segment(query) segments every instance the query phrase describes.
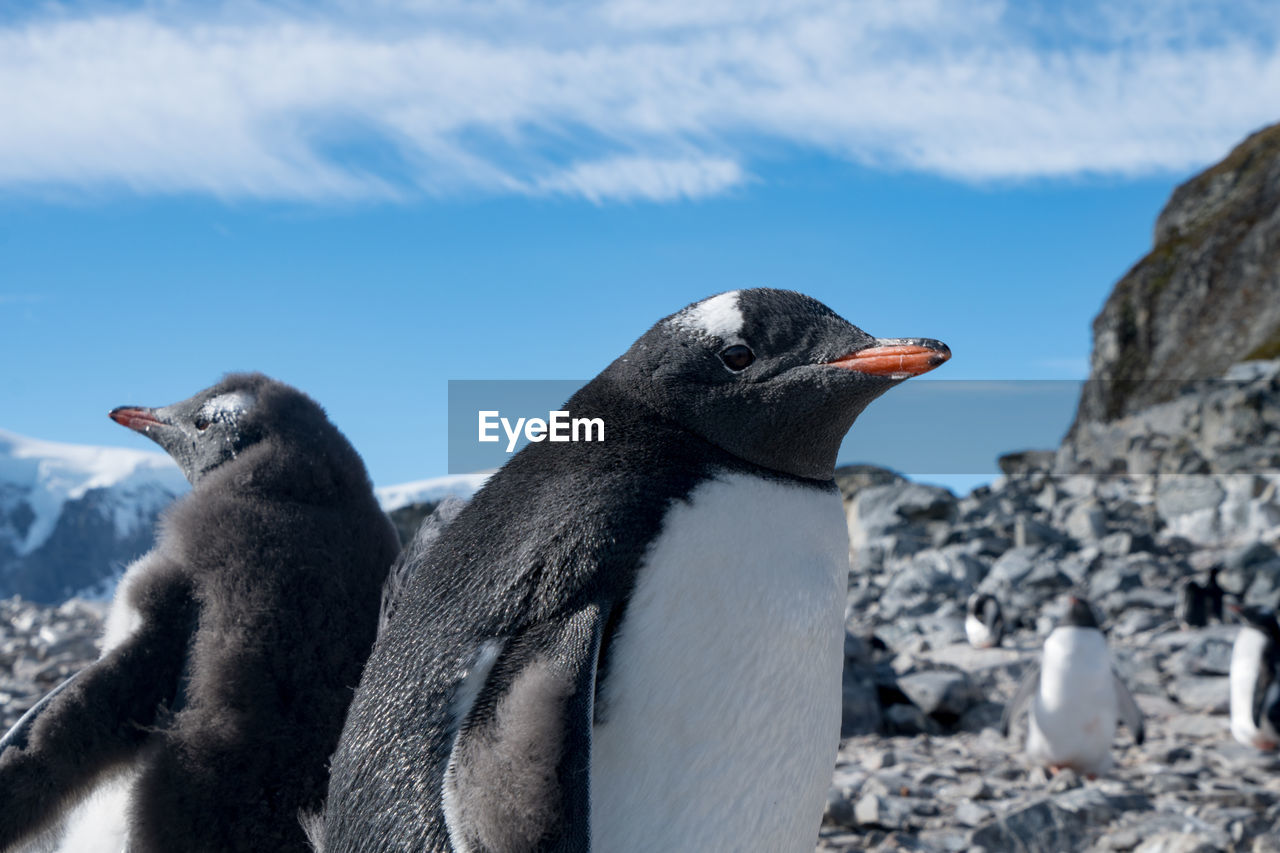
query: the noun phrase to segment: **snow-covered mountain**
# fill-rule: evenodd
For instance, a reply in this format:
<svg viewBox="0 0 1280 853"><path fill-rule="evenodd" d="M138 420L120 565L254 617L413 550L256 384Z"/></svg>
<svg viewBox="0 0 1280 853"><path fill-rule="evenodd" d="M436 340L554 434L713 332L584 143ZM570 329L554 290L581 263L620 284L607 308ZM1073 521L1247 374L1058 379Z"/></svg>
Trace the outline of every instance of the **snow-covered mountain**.
<svg viewBox="0 0 1280 853"><path fill-rule="evenodd" d="M108 593L127 564L151 545L157 513L190 487L176 465L163 453L47 442L0 431L0 596L18 595L40 602L56 602L75 594L100 597Z"/></svg>
<svg viewBox="0 0 1280 853"><path fill-rule="evenodd" d="M185 477L165 453L142 450L64 444L33 439L0 430L0 599L16 595L43 603L58 603L74 595L91 598L109 597L127 564L152 546L157 516L173 500L190 489ZM391 512L416 504L433 503L448 495L470 496L487 478L488 473L450 476L378 488L376 493L385 510Z"/></svg>

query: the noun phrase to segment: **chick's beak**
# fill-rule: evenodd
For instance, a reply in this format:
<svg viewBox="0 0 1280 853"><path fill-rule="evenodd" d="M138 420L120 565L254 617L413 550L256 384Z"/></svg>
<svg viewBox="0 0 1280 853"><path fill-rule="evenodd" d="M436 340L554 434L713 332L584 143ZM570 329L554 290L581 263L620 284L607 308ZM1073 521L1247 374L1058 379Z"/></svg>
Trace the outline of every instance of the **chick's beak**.
<svg viewBox="0 0 1280 853"><path fill-rule="evenodd" d="M145 434L149 428L165 425L163 421L156 417L153 409L138 407L125 406L115 408L109 412L109 417L120 425Z"/></svg>

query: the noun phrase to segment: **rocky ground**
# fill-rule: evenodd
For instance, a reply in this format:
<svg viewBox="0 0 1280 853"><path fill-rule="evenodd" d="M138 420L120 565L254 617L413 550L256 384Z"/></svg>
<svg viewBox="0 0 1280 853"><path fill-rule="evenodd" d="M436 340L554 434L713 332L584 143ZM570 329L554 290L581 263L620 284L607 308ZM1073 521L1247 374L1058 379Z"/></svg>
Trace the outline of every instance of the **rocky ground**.
<svg viewBox="0 0 1280 853"><path fill-rule="evenodd" d="M844 689L844 739L825 818L820 850L999 850L1280 851L1280 759L1234 743L1228 730L1228 669L1235 624L1181 630L1173 616L1178 586L1217 564L1224 589L1241 601L1276 606L1280 597L1280 362L1260 362L1236 368L1230 380L1187 387L1176 400L1106 425L1086 425L1060 450L1017 454L1001 460L1008 476L963 498L865 466L840 471L852 544ZM1100 612L1118 668L1147 716L1147 741L1139 747L1123 729L1116 739L1117 767L1102 780L1083 780L1069 772L1050 778L1021 754L1025 725L1006 740L998 732L1002 709L1027 664L1035 660L1068 592L1086 596ZM963 632L964 603L975 590L996 594L1014 630L1000 649L969 648Z"/></svg>
<svg viewBox="0 0 1280 853"><path fill-rule="evenodd" d="M1146 716L1146 742L1135 747L1131 734L1122 729L1116 739L1116 768L1104 778L1089 781L1068 770L1053 776L1028 761L1021 751L1025 721L1006 740L998 734L1002 703L1011 695L1023 668L1039 654L1039 636L1025 629L1003 648L976 650L956 636L892 656L880 653L902 693L917 702L888 704L881 733L855 735L842 742L818 850L1035 851L1102 850L1183 853L1217 850L1280 851L1280 758L1239 745L1228 734L1226 676L1234 625L1184 631L1167 622L1123 637L1111 636L1113 651Z"/></svg>
<svg viewBox="0 0 1280 853"><path fill-rule="evenodd" d="M0 601L0 734L7 730L42 696L96 657L96 641L101 632L105 609L104 604L73 599L57 607L48 607L14 598Z"/></svg>

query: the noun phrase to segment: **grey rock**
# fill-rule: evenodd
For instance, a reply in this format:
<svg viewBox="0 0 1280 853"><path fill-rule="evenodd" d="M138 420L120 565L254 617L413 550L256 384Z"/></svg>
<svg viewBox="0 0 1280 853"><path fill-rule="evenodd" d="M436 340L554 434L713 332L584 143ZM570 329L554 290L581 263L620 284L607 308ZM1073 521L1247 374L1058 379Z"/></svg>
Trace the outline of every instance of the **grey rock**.
<svg viewBox="0 0 1280 853"><path fill-rule="evenodd" d="M1163 670L1173 676L1193 675L1228 676L1235 631L1234 627L1217 626L1216 628L1202 629L1194 632L1194 637L1186 646L1166 658L1162 665Z"/></svg>
<svg viewBox="0 0 1280 853"><path fill-rule="evenodd" d="M824 826L857 827L857 822L854 813L853 805L848 798L847 793L833 787L829 792L823 815L822 822Z"/></svg>
<svg viewBox="0 0 1280 853"><path fill-rule="evenodd" d="M898 686L909 699L927 715L941 721L953 723L982 697L966 673L958 670L930 670L899 676Z"/></svg>
<svg viewBox="0 0 1280 853"><path fill-rule="evenodd" d="M1003 589L1009 590L1017 586L1033 572L1042 553L1039 547L1023 547L1010 550L1003 554L992 566L981 586L981 590L994 592Z"/></svg>
<svg viewBox="0 0 1280 853"><path fill-rule="evenodd" d="M971 802L965 802L956 807L956 822L962 826L981 826L991 819L995 812L990 808Z"/></svg>
<svg viewBox="0 0 1280 853"><path fill-rule="evenodd" d="M1074 539L1088 542L1098 540L1106 533L1106 514L1101 505L1095 500L1091 498L1072 506L1063 523L1067 535Z"/></svg>
<svg viewBox="0 0 1280 853"><path fill-rule="evenodd" d="M1090 834L1084 817L1044 800L1021 809L975 831L970 838L971 845L995 851L1004 850L1016 850L1031 853L1054 853L1081 848L1087 841Z"/></svg>
<svg viewBox="0 0 1280 853"><path fill-rule="evenodd" d="M1221 503L1226 494L1216 478L1208 476L1176 476L1162 478L1157 486L1156 499L1156 508L1161 517L1168 520L1178 516L1205 510L1215 510Z"/></svg>
<svg viewBox="0 0 1280 853"><path fill-rule="evenodd" d="M1044 450L1026 450L1002 455L997 460L998 466L1004 475L1011 477L1026 476L1036 472L1042 472L1046 473L1052 470L1056 455L1054 451Z"/></svg>
<svg viewBox="0 0 1280 853"><path fill-rule="evenodd" d="M1218 853L1221 849L1203 835L1165 832L1147 839L1134 848L1134 853Z"/></svg>
<svg viewBox="0 0 1280 853"><path fill-rule="evenodd" d="M1091 574L1088 579L1089 593L1092 598L1099 599L1113 592L1122 592L1143 586L1139 570L1123 561L1112 559L1103 561L1100 567Z"/></svg>
<svg viewBox="0 0 1280 853"><path fill-rule="evenodd" d="M840 490L845 501L849 501L862 490L873 487L905 483L906 479L892 470L871 465L855 464L839 466L835 469L834 478L837 486Z"/></svg>
<svg viewBox="0 0 1280 853"><path fill-rule="evenodd" d="M896 825L890 817L886 799L876 794L866 794L859 798L854 808L854 820L857 825L865 827L880 827Z"/></svg>
<svg viewBox="0 0 1280 853"><path fill-rule="evenodd" d="M1051 526L1026 515L1018 515L1014 522L1014 545L1017 549L1037 545L1057 544L1067 541L1070 537Z"/></svg>
<svg viewBox="0 0 1280 853"><path fill-rule="evenodd" d="M880 731L883 726L882 713L874 672L867 664L846 658L842 679L842 701L841 738Z"/></svg>
<svg viewBox="0 0 1280 853"><path fill-rule="evenodd" d="M936 733L939 729L938 724L927 717L921 709L912 704L897 703L888 706L884 712L884 721L887 732L891 734L908 735Z"/></svg>
<svg viewBox="0 0 1280 853"><path fill-rule="evenodd" d="M851 539L855 545L866 540L898 531L906 527L934 521L945 522L955 518L957 501L954 495L946 489L913 483L867 487L859 492L852 500L848 509Z"/></svg>

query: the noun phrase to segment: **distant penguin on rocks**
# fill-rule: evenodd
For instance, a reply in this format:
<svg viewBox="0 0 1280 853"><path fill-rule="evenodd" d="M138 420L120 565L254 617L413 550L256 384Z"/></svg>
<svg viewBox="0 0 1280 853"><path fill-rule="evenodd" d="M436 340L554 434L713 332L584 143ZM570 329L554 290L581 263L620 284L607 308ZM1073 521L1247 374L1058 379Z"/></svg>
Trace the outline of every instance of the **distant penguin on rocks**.
<svg viewBox="0 0 1280 853"><path fill-rule="evenodd" d="M120 407L109 414L114 420L158 442L181 467L194 489L165 512L154 548L129 567L119 585L106 624L101 657L41 700L0 742L0 851L19 849L207 853L310 850L299 822L300 812L320 810L327 784L327 765L376 631L381 587L399 547L394 529L379 507L360 457L315 402L297 390L258 374L235 374L189 399L163 408Z"/></svg>
<svg viewBox="0 0 1280 853"><path fill-rule="evenodd" d="M1234 642L1229 670L1231 731L1237 741L1259 749L1274 750L1280 743L1280 629L1275 612L1269 608L1233 605L1232 610L1243 622Z"/></svg>
<svg viewBox="0 0 1280 853"><path fill-rule="evenodd" d="M1194 579L1189 579L1180 586L1177 607L1177 616L1180 623L1186 628L1206 627L1211 619L1222 622L1225 593L1217 580L1220 568L1216 566L1210 569L1207 580L1203 584Z"/></svg>
<svg viewBox="0 0 1280 853"><path fill-rule="evenodd" d="M1069 768L1086 775L1104 774L1114 764L1111 752L1117 719L1126 725L1139 745L1144 741L1143 714L1117 673L1092 607L1085 599L1073 596L1068 599L1069 609L1046 639L1040 663L1029 668L1003 715L1002 731L1007 737L1011 722L1025 707L1030 707L1026 750L1031 759L1055 769Z"/></svg>
<svg viewBox="0 0 1280 853"><path fill-rule="evenodd" d="M531 442L490 479L423 555L366 667L334 763L323 831L325 853L396 851L498 851L813 850L839 738L848 539L833 469L841 439L866 405L899 382L945 362L950 351L933 339L875 339L808 296L759 288L725 293L700 301L659 322L563 406L572 416L603 419L604 442Z"/></svg>
<svg viewBox="0 0 1280 853"><path fill-rule="evenodd" d="M1004 636L1004 620L999 602L993 595L986 593L976 593L969 598L965 623L965 630L969 643L976 648L989 648L999 646Z"/></svg>

